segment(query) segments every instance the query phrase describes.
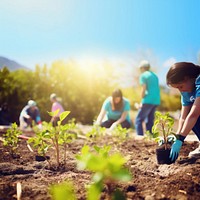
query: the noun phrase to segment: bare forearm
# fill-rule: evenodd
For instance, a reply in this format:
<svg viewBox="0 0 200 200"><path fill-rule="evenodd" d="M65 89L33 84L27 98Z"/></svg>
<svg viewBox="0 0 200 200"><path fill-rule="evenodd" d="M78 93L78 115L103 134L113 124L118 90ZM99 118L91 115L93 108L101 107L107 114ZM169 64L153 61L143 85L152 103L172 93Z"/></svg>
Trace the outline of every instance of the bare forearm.
<svg viewBox="0 0 200 200"><path fill-rule="evenodd" d="M197 120L197 117L193 116L188 116L184 122L184 123L180 132L178 133L184 136L187 136L194 126Z"/></svg>

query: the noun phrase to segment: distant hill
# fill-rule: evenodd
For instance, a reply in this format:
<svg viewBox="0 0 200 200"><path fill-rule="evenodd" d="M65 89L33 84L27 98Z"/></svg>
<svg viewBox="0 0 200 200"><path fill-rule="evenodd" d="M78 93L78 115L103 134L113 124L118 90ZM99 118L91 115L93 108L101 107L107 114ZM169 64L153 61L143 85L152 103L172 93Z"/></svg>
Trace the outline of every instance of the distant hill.
<svg viewBox="0 0 200 200"><path fill-rule="evenodd" d="M0 56L0 69L4 68L2 67L7 67L10 71L14 71L20 69L22 69L31 70L25 66L22 65L13 60L11 60L5 57Z"/></svg>

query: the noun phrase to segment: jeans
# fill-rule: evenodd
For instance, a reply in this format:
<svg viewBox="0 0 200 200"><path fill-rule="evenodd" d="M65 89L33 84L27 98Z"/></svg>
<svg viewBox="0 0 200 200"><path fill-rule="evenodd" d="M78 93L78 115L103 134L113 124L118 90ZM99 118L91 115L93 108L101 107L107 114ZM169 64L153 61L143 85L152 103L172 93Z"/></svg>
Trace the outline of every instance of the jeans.
<svg viewBox="0 0 200 200"><path fill-rule="evenodd" d="M101 127L110 128L112 124L116 121L118 120L107 119L109 120L107 120L103 122L102 121ZM121 124L122 128L127 128L127 129L131 127L131 125L129 121L127 120L123 121Z"/></svg>
<svg viewBox="0 0 200 200"><path fill-rule="evenodd" d="M198 118L196 123L192 129L194 133L195 133L199 140L200 140L200 117Z"/></svg>
<svg viewBox="0 0 200 200"><path fill-rule="evenodd" d="M157 105L147 104L142 104L142 106L139 110L135 120L135 126L137 135L144 135L143 128L143 126L142 125L145 120L146 127L146 131L150 131L150 133L152 132L152 128L154 121L154 116L156 109Z"/></svg>

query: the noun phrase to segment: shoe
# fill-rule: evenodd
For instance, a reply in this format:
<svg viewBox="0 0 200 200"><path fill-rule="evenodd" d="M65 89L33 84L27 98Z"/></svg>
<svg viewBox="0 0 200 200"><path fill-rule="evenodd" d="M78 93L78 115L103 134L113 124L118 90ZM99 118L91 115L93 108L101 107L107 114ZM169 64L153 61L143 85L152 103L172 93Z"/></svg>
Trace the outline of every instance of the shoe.
<svg viewBox="0 0 200 200"><path fill-rule="evenodd" d="M189 153L188 157L190 158L194 157L195 158L200 158L200 144L199 147L198 147L194 150Z"/></svg>

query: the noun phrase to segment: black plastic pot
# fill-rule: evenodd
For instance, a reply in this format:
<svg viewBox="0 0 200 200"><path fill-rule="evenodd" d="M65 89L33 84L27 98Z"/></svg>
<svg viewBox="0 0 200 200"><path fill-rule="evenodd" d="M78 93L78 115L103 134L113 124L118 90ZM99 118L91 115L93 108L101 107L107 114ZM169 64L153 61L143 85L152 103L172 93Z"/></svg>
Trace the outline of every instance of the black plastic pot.
<svg viewBox="0 0 200 200"><path fill-rule="evenodd" d="M41 162L41 161L45 161L47 158L49 161L50 157L49 156L43 157L45 156L36 155L35 158L35 160Z"/></svg>
<svg viewBox="0 0 200 200"><path fill-rule="evenodd" d="M174 161L172 162L170 158L169 159L170 153L170 149L167 149L159 148L157 149L156 150L156 155L158 164L170 164L174 163Z"/></svg>

